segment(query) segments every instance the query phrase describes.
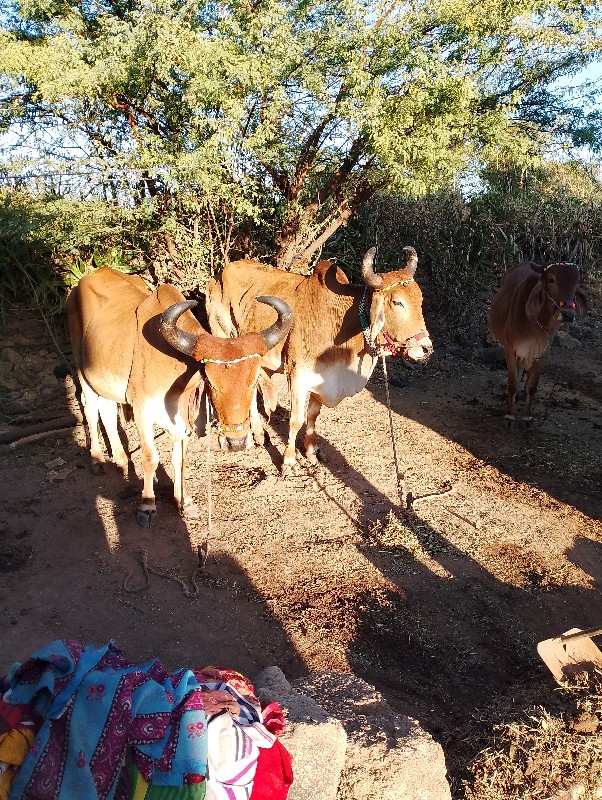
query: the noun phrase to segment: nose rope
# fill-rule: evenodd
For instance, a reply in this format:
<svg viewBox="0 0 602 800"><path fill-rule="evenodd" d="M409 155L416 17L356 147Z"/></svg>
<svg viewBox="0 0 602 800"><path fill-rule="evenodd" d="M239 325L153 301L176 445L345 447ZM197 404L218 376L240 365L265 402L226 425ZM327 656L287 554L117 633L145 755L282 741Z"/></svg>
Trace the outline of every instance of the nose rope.
<svg viewBox="0 0 602 800"><path fill-rule="evenodd" d="M574 300L566 301L560 301L556 302L544 289L544 294L548 297L556 308L561 311L564 309L575 310L576 304Z"/></svg>
<svg viewBox="0 0 602 800"><path fill-rule="evenodd" d="M556 302L544 288L544 293L557 309L562 312L565 308L573 311L577 308L574 300ZM561 267L570 267L575 269L580 273L580 269L579 265L573 262L554 262L549 264L544 268L543 273L544 274L552 267L560 266ZM546 328L538 322L538 325L544 329Z"/></svg>
<svg viewBox="0 0 602 800"><path fill-rule="evenodd" d="M392 356L396 356L399 349L404 357L407 351L412 344L419 344L420 340L428 337L426 330L422 329L402 343L395 342L384 330L382 334L387 343L384 347L380 347L372 339L369 329L369 321L367 313L367 292L368 288L366 285L361 299L359 309L359 320L365 341L369 349L378 352L388 351ZM398 284L405 285L414 279L413 278L398 282Z"/></svg>
<svg viewBox="0 0 602 800"><path fill-rule="evenodd" d="M250 416L248 416L243 423L234 424L230 424L224 423L219 420L217 422L217 428L218 434L225 435L232 433L244 431L250 429Z"/></svg>

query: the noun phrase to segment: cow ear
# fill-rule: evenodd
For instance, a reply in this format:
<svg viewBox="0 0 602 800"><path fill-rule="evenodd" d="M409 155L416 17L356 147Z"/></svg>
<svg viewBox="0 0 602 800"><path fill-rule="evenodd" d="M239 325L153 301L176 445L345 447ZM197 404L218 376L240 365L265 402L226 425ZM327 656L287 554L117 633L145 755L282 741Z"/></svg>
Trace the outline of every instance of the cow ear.
<svg viewBox="0 0 602 800"><path fill-rule="evenodd" d="M382 293L374 290L370 310L370 337L373 342L375 342L378 335L382 330L385 324L384 303L384 297Z"/></svg>
<svg viewBox="0 0 602 800"><path fill-rule="evenodd" d="M583 291L577 287L575 295L576 311L579 318L584 318L589 310L589 303L587 297Z"/></svg>
<svg viewBox="0 0 602 800"><path fill-rule="evenodd" d="M527 317L530 321L535 322L544 304L545 298L541 281L537 281L537 282L531 291L525 306L525 312Z"/></svg>
<svg viewBox="0 0 602 800"><path fill-rule="evenodd" d="M267 374L261 368L258 378L258 387L262 395L264 408L268 419L275 410L277 406L277 391L273 382Z"/></svg>

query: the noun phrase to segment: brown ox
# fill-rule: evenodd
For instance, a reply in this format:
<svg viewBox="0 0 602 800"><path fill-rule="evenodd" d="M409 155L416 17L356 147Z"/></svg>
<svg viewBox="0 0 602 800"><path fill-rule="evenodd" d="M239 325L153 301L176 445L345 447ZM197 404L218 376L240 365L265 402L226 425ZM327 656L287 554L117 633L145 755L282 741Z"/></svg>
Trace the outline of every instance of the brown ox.
<svg viewBox="0 0 602 800"><path fill-rule="evenodd" d="M223 336L239 335L269 322L272 313L252 301L256 292L278 294L292 307L294 319L289 335L261 360L267 377L278 371L287 374L291 395L291 409L288 442L284 453L283 474L294 474L299 468L296 457L296 436L306 420L305 449L309 463L316 464L315 424L322 406L334 407L344 398L355 394L364 388L376 365L381 343L394 352L398 347L407 358L421 360L433 349L422 314L422 293L414 278L418 260L414 248L405 247L407 262L404 269L376 275L373 269L375 247L368 251L362 263L363 286L350 285L342 271L329 262L321 262L310 277L290 273L250 260L229 263L219 277L210 281L207 290L207 307L212 333ZM269 378L261 376L259 384L268 413L275 407ZM263 429L255 402L251 414L251 424L256 441L263 441Z"/></svg>
<svg viewBox="0 0 602 800"><path fill-rule="evenodd" d="M93 471L103 472L105 460L99 440L98 424L99 414L109 441L114 461L127 473L128 460L119 437L117 425L117 405L130 405L140 440L144 477L142 502L137 512L138 524L151 527L157 519L153 483L159 460L154 441L154 424L169 432L173 439L174 498L181 512L192 517L199 513L186 490L184 473L189 436L193 430L199 431L199 400L204 382L218 418L218 432L222 448L237 450L252 445L249 414L262 357L284 337L290 328L291 314L287 305L275 297L256 298L276 309L278 320L266 329L229 340L213 336L202 328L189 309L197 304L186 300L174 286L164 284L151 294L141 278L106 268L102 268L82 278L67 300L67 315L75 366L81 384L85 415L89 430Z"/></svg>
<svg viewBox="0 0 602 800"><path fill-rule="evenodd" d="M579 267L573 263L561 262L540 266L531 262L522 262L506 272L501 285L492 302L489 315L491 331L504 347L508 376L507 403L505 417L509 428L515 420L515 408L520 372L524 369L527 374L522 422L528 426L532 419L532 405L541 374L548 360L552 342L562 322L573 322L576 313L583 317L587 310L587 298L577 286L579 275Z"/></svg>

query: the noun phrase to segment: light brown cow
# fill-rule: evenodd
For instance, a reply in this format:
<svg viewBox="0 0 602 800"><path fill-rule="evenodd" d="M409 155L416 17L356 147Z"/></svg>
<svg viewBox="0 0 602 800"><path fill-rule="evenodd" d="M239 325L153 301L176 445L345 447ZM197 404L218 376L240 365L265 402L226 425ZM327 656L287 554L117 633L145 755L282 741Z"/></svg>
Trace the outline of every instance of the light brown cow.
<svg viewBox="0 0 602 800"><path fill-rule="evenodd" d="M548 360L552 342L562 322L572 322L577 314L584 317L588 306L586 296L577 286L580 272L578 265L567 262L559 262L541 266L531 262L522 262L507 271L490 307L489 319L492 332L504 347L508 378L507 401L505 417L508 427L512 426L516 418L516 400L520 374L524 368L527 374L524 405L521 422L527 426L531 424L533 399L543 370Z"/></svg>
<svg viewBox="0 0 602 800"><path fill-rule="evenodd" d="M159 460L154 441L154 424L169 432L173 440L174 496L181 513L194 517L199 514L186 489L184 473L189 436L199 425L199 406L204 382L217 416L220 445L225 449L242 449L252 445L249 413L262 358L287 335L291 322L290 308L276 297L258 297L260 302L274 308L278 318L270 327L226 341L205 331L189 310L197 303L186 300L175 287L165 283L151 293L141 278L107 268L102 268L82 278L67 300L67 315L74 361L81 387L85 414L89 432L93 471L104 471L105 458L100 444L98 427L99 415L109 440L113 460L127 473L128 459L119 437L117 425L117 406L124 403L131 407L141 444L144 479L142 502L137 513L138 524L150 527L157 521L153 483Z"/></svg>
<svg viewBox="0 0 602 800"><path fill-rule="evenodd" d="M296 436L306 420L305 449L309 463L316 464L315 424L322 406L334 407L344 398L355 394L364 388L376 365L381 345L393 352L400 350L408 359L423 360L432 349L422 313L422 293L414 278L418 261L415 249L405 247L407 262L403 269L376 275L373 268L375 248L368 250L362 265L363 286L350 285L342 271L330 262L321 262L310 277L290 273L250 260L229 263L218 278L210 280L207 290L207 307L212 333L223 336L240 335L268 322L273 314L252 301L256 293L276 294L291 306L294 318L289 335L261 360L266 376L283 371L288 377L291 395L291 407L288 442L284 453L283 474L295 474L299 468L296 455ZM275 407L270 381L262 375L259 383L267 413ZM263 441L263 428L255 403L251 413L251 422L256 441Z"/></svg>

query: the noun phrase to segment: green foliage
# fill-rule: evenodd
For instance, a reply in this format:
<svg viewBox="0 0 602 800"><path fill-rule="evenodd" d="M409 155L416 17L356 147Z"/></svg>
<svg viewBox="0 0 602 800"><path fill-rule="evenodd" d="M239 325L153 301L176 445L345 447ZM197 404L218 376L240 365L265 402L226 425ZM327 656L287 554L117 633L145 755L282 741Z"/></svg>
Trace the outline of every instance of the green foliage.
<svg viewBox="0 0 602 800"><path fill-rule="evenodd" d="M114 195L122 205L152 203L171 233L171 256L187 275L191 264L218 256L223 262L250 231L244 251L258 249L288 269L309 262L325 241L365 203L383 189L419 198L450 187L458 170L469 163L520 157L521 164L534 164L543 144L557 132L568 142L595 141L596 120L585 113L568 115L566 105L545 91L558 76L569 75L600 52L598 0L574 4L549 0L506 2L495 0L425 0L411 5L364 0L294 1L274 0L201 3L197 0L165 0L145 5L128 0L73 3L61 0L21 0L19 16L0 28L0 70L7 96L0 110L0 128L32 134L46 157L45 168L89 169L125 177L126 186ZM189 231L182 241L188 204L193 206L192 217L207 223L211 246L206 251ZM20 170L27 164L27 151L21 151Z"/></svg>
<svg viewBox="0 0 602 800"><path fill-rule="evenodd" d="M378 244L377 269L385 270L403 266L402 247L411 243L419 253L419 279L424 291L429 325L441 342L458 336L473 342L483 336L487 330L486 314L490 300L505 269L521 260L545 261L568 260L581 265L583 281L592 293L602 274L602 184L598 176L576 163L554 164L531 171L508 167L502 171L486 173L487 183L469 199L464 199L459 191L445 191L414 200L382 197L370 204L352 225L329 242L323 256L337 256L341 253L343 262L357 267L368 246Z"/></svg>
<svg viewBox="0 0 602 800"><path fill-rule="evenodd" d="M505 268L524 258L537 261L570 260L580 263L585 283L593 287L602 275L602 186L598 176L577 163L562 163L526 171L516 166L484 173L485 182L468 200L458 191L445 190L415 199L381 195L329 240L319 255L336 259L352 279L359 280L358 267L367 248L377 243L377 270L403 267L403 246L410 244L418 249L420 261L419 273L429 324L440 342L458 335L474 340L485 333L488 302ZM210 273L219 267L226 250L243 256L247 244L233 233L235 225L228 209L182 196L167 213L157 214L151 203L127 211L110 203L64 201L54 197L34 198L22 192L0 193L0 301L30 298L50 315L62 311L67 291L86 273L104 264L130 272L147 268L152 281L176 283L183 291L201 291ZM167 241L172 241L179 254L178 264L174 263Z"/></svg>
<svg viewBox="0 0 602 800"><path fill-rule="evenodd" d="M141 247L142 237L129 213L104 203L81 203L54 198L33 198L24 192L1 192L0 197L0 304L27 298L42 308L49 317L62 312L68 289L76 284L83 274L99 266L106 265L128 272L140 271L146 267Z"/></svg>

